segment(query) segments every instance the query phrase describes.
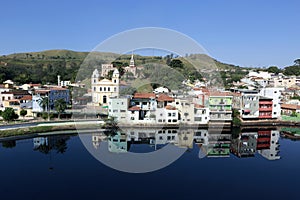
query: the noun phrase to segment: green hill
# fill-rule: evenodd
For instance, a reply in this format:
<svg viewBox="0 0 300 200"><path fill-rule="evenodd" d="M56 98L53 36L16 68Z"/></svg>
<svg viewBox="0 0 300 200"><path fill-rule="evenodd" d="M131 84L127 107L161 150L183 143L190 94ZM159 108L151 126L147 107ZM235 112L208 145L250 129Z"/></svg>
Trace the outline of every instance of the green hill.
<svg viewBox="0 0 300 200"><path fill-rule="evenodd" d="M68 80L75 81L75 79L88 82L86 79L91 76L92 72L95 68L101 69L101 64L108 63L112 63L118 66L127 66L129 63L131 55L119 55L114 53L100 52L79 52L68 50L46 50L48 51L21 53L6 55L0 57L0 82L10 79L20 84L29 82L36 83L56 83L57 79L57 75L60 75L62 80ZM222 76L223 80L230 79L237 74L239 75L236 79L245 74L244 69L234 65L222 63L203 54L197 54L184 57L174 57L170 55L164 57L160 56L148 56L134 55L135 62L137 66L142 66L149 65L149 63L156 64L163 66L168 66L172 60L179 60L183 63L183 68L176 68L176 70L186 78L195 78L200 77L197 71L201 71L202 75L209 77L215 73L211 71L216 70L222 72ZM228 71L230 71L230 76L226 75ZM144 69L141 73L147 73ZM153 69L149 68L148 73ZM167 69L163 70L167 73ZM158 73L158 79L160 74Z"/></svg>

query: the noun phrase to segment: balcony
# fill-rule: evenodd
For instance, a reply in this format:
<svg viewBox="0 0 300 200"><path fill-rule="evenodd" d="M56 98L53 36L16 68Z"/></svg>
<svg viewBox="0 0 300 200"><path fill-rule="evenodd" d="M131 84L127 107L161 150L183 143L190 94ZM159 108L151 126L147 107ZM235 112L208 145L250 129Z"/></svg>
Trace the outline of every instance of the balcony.
<svg viewBox="0 0 300 200"><path fill-rule="evenodd" d="M263 107L258 109L260 110L258 111L268 111L272 112L272 107Z"/></svg>
<svg viewBox="0 0 300 200"><path fill-rule="evenodd" d="M272 105L274 103L271 101L259 101L259 104L262 105L262 104L265 105Z"/></svg>

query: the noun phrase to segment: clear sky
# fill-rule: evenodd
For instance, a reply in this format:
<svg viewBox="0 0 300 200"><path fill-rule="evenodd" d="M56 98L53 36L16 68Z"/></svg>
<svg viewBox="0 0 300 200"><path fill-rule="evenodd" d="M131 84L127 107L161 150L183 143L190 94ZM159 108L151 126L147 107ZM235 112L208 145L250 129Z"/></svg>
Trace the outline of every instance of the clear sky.
<svg viewBox="0 0 300 200"><path fill-rule="evenodd" d="M67 49L79 51L90 51L98 44L109 37L120 32L130 29L142 27L161 27L173 29L186 34L194 39L204 47L212 57L223 62L236 64L242 66L266 67L272 65L281 67L293 64L294 59L300 58L300 1L284 0L196 0L175 1L163 0L123 0L92 1L88 0L82 1L68 0L47 0L43 1L37 0L0 0L0 55L13 53L54 49Z"/></svg>

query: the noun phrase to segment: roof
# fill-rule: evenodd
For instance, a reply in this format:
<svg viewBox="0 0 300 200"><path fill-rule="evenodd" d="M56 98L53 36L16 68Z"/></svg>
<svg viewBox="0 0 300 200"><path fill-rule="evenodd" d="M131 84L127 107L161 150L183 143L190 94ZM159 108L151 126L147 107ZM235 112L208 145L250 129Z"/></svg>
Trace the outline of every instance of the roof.
<svg viewBox="0 0 300 200"><path fill-rule="evenodd" d="M156 97L154 93L135 93L133 97L133 98L142 99L148 99L153 98L154 99Z"/></svg>
<svg viewBox="0 0 300 200"><path fill-rule="evenodd" d="M197 108L204 108L206 106L198 104L194 104L194 107Z"/></svg>
<svg viewBox="0 0 300 200"><path fill-rule="evenodd" d="M19 99L22 100L32 100L32 96L30 95L26 95L21 98Z"/></svg>
<svg viewBox="0 0 300 200"><path fill-rule="evenodd" d="M66 88L58 87L53 87L49 88L49 90L68 90Z"/></svg>
<svg viewBox="0 0 300 200"><path fill-rule="evenodd" d="M174 98L171 97L166 94L160 94L157 99L157 101L174 101Z"/></svg>
<svg viewBox="0 0 300 200"><path fill-rule="evenodd" d="M35 93L40 94L45 94L49 92L51 90L47 90L46 89L42 90L35 90Z"/></svg>
<svg viewBox="0 0 300 200"><path fill-rule="evenodd" d="M281 108L284 109L298 110L299 109L300 111L300 106L295 104L281 104Z"/></svg>
<svg viewBox="0 0 300 200"><path fill-rule="evenodd" d="M141 108L136 106L134 106L128 109L130 111L137 111L141 110Z"/></svg>
<svg viewBox="0 0 300 200"><path fill-rule="evenodd" d="M165 109L170 110L176 110L176 108L170 105L167 105L165 108Z"/></svg>
<svg viewBox="0 0 300 200"><path fill-rule="evenodd" d="M209 95L212 96L222 96L220 97L224 96L228 96L229 97L234 95L230 92L219 92L215 91L217 92L210 92Z"/></svg>
<svg viewBox="0 0 300 200"><path fill-rule="evenodd" d="M266 97L262 96L259 96L259 100L274 100L271 98Z"/></svg>

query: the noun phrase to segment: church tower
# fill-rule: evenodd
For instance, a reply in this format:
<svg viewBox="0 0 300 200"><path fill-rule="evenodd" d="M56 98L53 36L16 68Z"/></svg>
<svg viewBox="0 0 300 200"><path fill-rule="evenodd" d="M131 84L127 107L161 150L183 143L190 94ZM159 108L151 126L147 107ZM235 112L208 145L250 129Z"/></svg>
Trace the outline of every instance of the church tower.
<svg viewBox="0 0 300 200"><path fill-rule="evenodd" d="M119 96L119 91L120 79L120 75L118 69L116 68L113 73L112 79L112 83L115 85L114 88L114 92L116 96Z"/></svg>
<svg viewBox="0 0 300 200"><path fill-rule="evenodd" d="M129 67L135 67L134 58L133 57L133 53L132 53L130 61L130 63Z"/></svg>

